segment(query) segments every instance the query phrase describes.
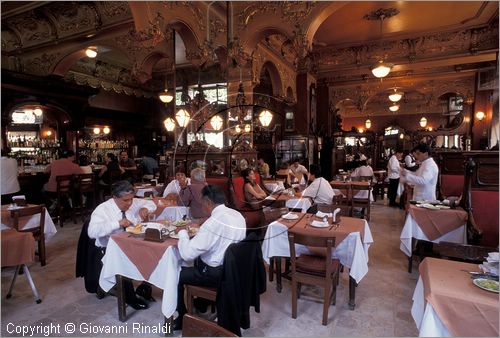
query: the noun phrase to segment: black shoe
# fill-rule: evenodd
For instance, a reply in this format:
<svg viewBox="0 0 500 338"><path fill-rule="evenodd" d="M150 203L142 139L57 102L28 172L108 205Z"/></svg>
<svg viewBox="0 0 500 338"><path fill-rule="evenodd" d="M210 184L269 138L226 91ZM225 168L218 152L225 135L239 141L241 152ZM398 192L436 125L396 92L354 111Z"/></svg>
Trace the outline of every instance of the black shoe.
<svg viewBox="0 0 500 338"><path fill-rule="evenodd" d="M148 308L148 305L142 300L138 298L134 299L136 300L129 301L126 303L134 309L137 310L143 310Z"/></svg>
<svg viewBox="0 0 500 338"><path fill-rule="evenodd" d="M147 301L151 301L155 302L155 300L152 296L152 288L149 284L143 283L139 285L135 291L135 293L143 298Z"/></svg>
<svg viewBox="0 0 500 338"><path fill-rule="evenodd" d="M173 321L172 330L175 331L182 330L182 320L183 316L179 316Z"/></svg>

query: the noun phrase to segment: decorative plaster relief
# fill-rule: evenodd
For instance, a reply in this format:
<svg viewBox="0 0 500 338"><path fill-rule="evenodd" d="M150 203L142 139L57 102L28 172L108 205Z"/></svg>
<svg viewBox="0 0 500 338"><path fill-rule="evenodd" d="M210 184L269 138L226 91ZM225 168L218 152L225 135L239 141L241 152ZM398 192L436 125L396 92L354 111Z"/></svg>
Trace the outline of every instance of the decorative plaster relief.
<svg viewBox="0 0 500 338"><path fill-rule="evenodd" d="M26 73L35 75L46 76L50 74L57 63L59 61L60 53L56 53L50 54L44 53L40 56L32 59L27 59L22 62L24 72Z"/></svg>
<svg viewBox="0 0 500 338"><path fill-rule="evenodd" d="M29 12L7 19L4 23L18 34L20 38L22 47L26 47L50 41L54 39L56 33L50 21L39 13L34 11Z"/></svg>
<svg viewBox="0 0 500 338"><path fill-rule="evenodd" d="M43 7L42 10L47 17L51 18L57 30L58 38L61 38L85 31L93 30L101 26L100 18L95 8L92 4L85 3L61 2L56 2Z"/></svg>
<svg viewBox="0 0 500 338"><path fill-rule="evenodd" d="M21 48L21 43L18 36L12 31L7 29L6 30L2 30L1 35L2 41L2 45L1 47L3 52L10 52L18 48Z"/></svg>
<svg viewBox="0 0 500 338"><path fill-rule="evenodd" d="M118 19L127 18L131 17L131 12L127 2L121 1L96 1L95 3L99 9L103 21L111 21L115 21Z"/></svg>

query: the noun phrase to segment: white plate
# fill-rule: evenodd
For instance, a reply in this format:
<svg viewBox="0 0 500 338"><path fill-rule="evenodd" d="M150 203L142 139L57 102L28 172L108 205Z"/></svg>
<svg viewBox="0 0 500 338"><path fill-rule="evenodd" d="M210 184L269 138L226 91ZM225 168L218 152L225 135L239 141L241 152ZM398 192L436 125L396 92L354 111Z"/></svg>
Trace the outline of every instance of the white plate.
<svg viewBox="0 0 500 338"><path fill-rule="evenodd" d="M421 207L431 210L439 210L440 208L435 206L431 204L422 204Z"/></svg>
<svg viewBox="0 0 500 338"><path fill-rule="evenodd" d="M329 223L327 222L313 220L310 224L312 227L323 228L325 228L329 226Z"/></svg>
<svg viewBox="0 0 500 338"><path fill-rule="evenodd" d="M289 213L286 214L282 216L283 219L292 220L298 219L300 217L297 214Z"/></svg>
<svg viewBox="0 0 500 338"><path fill-rule="evenodd" d="M477 278L472 280L473 284L482 289L488 291L492 292L499 293L499 282L493 280L481 278ZM485 285L484 283L491 284L489 285Z"/></svg>

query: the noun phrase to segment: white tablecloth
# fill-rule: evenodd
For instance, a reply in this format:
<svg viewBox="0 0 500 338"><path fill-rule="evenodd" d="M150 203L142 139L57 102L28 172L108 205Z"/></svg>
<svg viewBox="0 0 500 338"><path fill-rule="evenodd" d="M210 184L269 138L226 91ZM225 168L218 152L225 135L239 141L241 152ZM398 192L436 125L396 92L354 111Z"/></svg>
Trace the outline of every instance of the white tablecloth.
<svg viewBox="0 0 500 338"><path fill-rule="evenodd" d="M144 197L145 192L152 192L153 194L153 196L158 196L159 193L158 192L156 188L157 187L150 186L152 187L142 188L137 188L135 195L137 197Z"/></svg>
<svg viewBox="0 0 500 338"><path fill-rule="evenodd" d="M310 208L312 204L309 198L294 198L286 201L286 207L290 209L301 209L304 213Z"/></svg>
<svg viewBox="0 0 500 338"><path fill-rule="evenodd" d="M166 207L158 217L157 215L157 220L164 220L177 221L182 220L185 215L189 216L189 209L188 207L180 206L173 206L171 207Z"/></svg>
<svg viewBox="0 0 500 338"><path fill-rule="evenodd" d="M408 212L405 223L400 236L400 242L401 240L400 248L409 258L412 253L412 238L428 241L430 240L427 237L423 232L420 227L417 223L413 218ZM466 223L458 228L432 241L432 242L437 243L441 241L445 241L454 243L467 244Z"/></svg>
<svg viewBox="0 0 500 338"><path fill-rule="evenodd" d="M280 191L285 189L284 185L282 181L279 181L275 182L264 182L264 186L270 191L274 192L275 191Z"/></svg>
<svg viewBox="0 0 500 338"><path fill-rule="evenodd" d="M46 241L50 240L57 232L55 225L53 221L48 212L47 210L45 214L45 219L44 232ZM23 229L27 229L34 228L39 226L40 218L40 214L36 214L32 216L31 216L26 225L21 228ZM8 225L4 224L3 219L1 225L2 226L2 230L7 228L11 228Z"/></svg>
<svg viewBox="0 0 500 338"><path fill-rule="evenodd" d="M365 220L363 243L361 241L361 237L359 232L350 233L342 242L338 243L331 256L339 259L342 264L350 269L350 275L358 284L368 271L368 250L373 241L372 235L368 224ZM267 231L262 245L263 257L266 262L269 263L269 258L274 257L290 257L290 251L286 226L277 221L268 225ZM299 255L303 253L310 253L309 249L305 246L296 244L296 253Z"/></svg>
<svg viewBox="0 0 500 338"><path fill-rule="evenodd" d="M423 283L421 277L419 277L412 299L413 299L413 305L411 310L412 316L416 324L420 337L447 337L452 336L442 322L433 308L431 304L426 302L425 299Z"/></svg>
<svg viewBox="0 0 500 338"><path fill-rule="evenodd" d="M181 258L176 246L172 246L167 249L154 270L148 280L145 279L134 264L130 260L112 238L110 238L105 255L102 260L103 264L99 280L99 284L104 291L109 291L116 283L115 275L117 274L139 281L146 281L163 290L162 305L162 312L167 318L173 315L176 310L177 300L177 288L180 270L181 270Z"/></svg>

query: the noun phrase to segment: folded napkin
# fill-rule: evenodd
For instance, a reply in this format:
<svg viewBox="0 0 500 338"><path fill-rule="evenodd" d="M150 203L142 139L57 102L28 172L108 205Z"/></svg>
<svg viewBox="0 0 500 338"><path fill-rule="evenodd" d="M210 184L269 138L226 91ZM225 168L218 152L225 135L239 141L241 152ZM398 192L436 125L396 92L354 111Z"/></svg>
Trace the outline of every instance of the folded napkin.
<svg viewBox="0 0 500 338"><path fill-rule="evenodd" d="M316 216L321 218L326 217L333 217L333 214L331 213L324 213L320 211L319 210L316 214Z"/></svg>
<svg viewBox="0 0 500 338"><path fill-rule="evenodd" d="M329 226L328 222L318 221L314 220L311 222L311 226L316 227L327 227Z"/></svg>

